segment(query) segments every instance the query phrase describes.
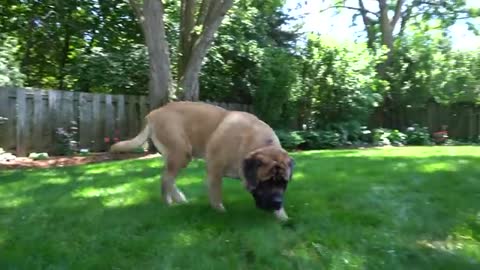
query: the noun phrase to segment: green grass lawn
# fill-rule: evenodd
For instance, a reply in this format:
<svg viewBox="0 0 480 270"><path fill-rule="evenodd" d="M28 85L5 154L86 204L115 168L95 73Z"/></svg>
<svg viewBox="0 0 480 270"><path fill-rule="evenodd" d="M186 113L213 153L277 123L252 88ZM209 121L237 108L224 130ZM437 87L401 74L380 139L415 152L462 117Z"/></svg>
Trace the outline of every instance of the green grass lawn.
<svg viewBox="0 0 480 270"><path fill-rule="evenodd" d="M297 164L295 174L286 196L286 210L292 220L285 224L276 221L273 216L255 208L253 200L236 180L227 180L224 186L224 202L228 212L222 215L210 209L205 192L203 162L193 162L177 181L190 200L190 204L167 208L159 201L159 176L161 163L158 159L114 162L66 168L8 171L0 171L0 269L369 269L480 269L480 147L407 147L383 149L302 152L294 154Z"/></svg>

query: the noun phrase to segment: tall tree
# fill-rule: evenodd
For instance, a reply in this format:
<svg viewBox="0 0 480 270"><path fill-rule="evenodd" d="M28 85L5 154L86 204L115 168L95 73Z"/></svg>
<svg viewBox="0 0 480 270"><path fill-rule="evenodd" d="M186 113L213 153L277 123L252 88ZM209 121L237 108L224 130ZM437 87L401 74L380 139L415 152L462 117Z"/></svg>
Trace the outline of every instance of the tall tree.
<svg viewBox="0 0 480 270"><path fill-rule="evenodd" d="M330 8L354 10L353 22L360 16L367 35L367 43L370 49L378 49L382 46L386 46L388 49L386 60L379 67L380 76L384 76L391 63L394 52L394 42L403 35L407 27L411 23L418 23L422 21L439 20L441 28L445 29L453 25L456 21L480 16L479 10L474 8L468 8L465 0L445 1L447 0L436 1L414 0L382 0L370 1L369 3L377 3L367 7L365 0L335 0ZM473 31L475 27L471 22L466 22Z"/></svg>
<svg viewBox="0 0 480 270"><path fill-rule="evenodd" d="M198 81L203 59L206 55L212 43L215 34L227 12L233 6L233 0L204 0L200 2L193 0L182 0L181 5L179 50L177 81L177 94L186 100L199 100L199 85ZM173 83L169 51L169 44L166 38L164 18L165 9L164 4L161 0L143 0L143 5L137 0L129 0L142 27L148 49L150 65L150 103L152 109L157 107L168 101L169 94L173 94L175 87Z"/></svg>
<svg viewBox="0 0 480 270"><path fill-rule="evenodd" d="M355 11L353 17L353 23L360 16L367 36L367 43L370 49L377 51L383 47L387 47L387 51L385 59L377 64L377 73L379 78L387 82L387 91L384 91L384 101L380 109L392 116L403 110L404 104L398 104L398 98L395 97L401 89L395 88L394 82L396 78L394 58L396 54L396 44L404 35L409 26L416 26L423 25L426 31L431 30L433 24L446 31L451 26L460 20L464 20L480 16L479 9L473 8L468 8L465 0L446 1L446 0L437 1L415 0L378 0L374 1L356 0L333 0L333 5L329 7L341 10L346 9ZM393 119L387 119L394 126L399 126L399 121ZM467 23L470 29L476 32L475 25L467 20Z"/></svg>

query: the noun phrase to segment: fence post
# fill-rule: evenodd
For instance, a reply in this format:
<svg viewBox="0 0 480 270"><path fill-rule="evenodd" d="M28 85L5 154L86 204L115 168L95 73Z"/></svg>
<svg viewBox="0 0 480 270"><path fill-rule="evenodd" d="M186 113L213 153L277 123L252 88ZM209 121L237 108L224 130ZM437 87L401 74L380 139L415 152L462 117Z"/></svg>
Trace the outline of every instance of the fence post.
<svg viewBox="0 0 480 270"><path fill-rule="evenodd" d="M16 111L17 115L16 136L16 152L17 156L26 156L27 152L26 147L27 123L26 122L26 94L24 89L17 89L17 95L16 100L17 98Z"/></svg>

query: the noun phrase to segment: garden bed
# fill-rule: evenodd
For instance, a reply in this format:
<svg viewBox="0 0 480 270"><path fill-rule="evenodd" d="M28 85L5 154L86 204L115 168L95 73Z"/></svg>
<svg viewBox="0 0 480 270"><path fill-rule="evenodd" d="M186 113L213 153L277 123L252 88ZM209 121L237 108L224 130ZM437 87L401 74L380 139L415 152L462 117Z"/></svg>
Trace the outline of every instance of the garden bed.
<svg viewBox="0 0 480 270"><path fill-rule="evenodd" d="M17 157L16 159L9 161L0 161L0 170L5 169L37 168L42 168L61 167L97 163L111 161L115 160L134 159L139 159L152 158L160 155L159 154L145 153L117 153L113 154L108 152L100 152L98 153L92 153L88 155L80 156L52 156L47 159L43 160L34 160L30 158L26 157Z"/></svg>

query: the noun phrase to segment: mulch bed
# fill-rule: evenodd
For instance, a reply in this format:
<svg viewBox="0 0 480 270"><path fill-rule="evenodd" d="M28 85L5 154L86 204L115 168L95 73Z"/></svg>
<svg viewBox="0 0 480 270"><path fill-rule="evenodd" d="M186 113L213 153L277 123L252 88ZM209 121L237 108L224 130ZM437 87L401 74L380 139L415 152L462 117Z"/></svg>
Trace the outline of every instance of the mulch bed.
<svg viewBox="0 0 480 270"><path fill-rule="evenodd" d="M14 160L10 161L0 161L0 170L7 169L15 169L38 168L43 168L62 167L96 163L119 160L132 159L143 159L157 157L160 155L158 154L146 153L116 153L114 154L106 152L102 152L98 153L92 153L86 156L52 156L45 160L33 160L27 157L18 157Z"/></svg>

